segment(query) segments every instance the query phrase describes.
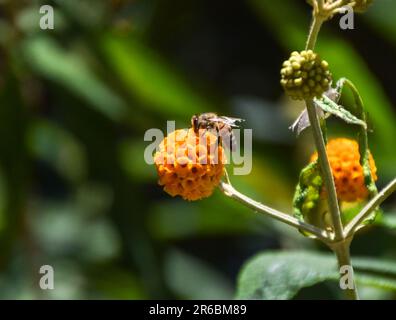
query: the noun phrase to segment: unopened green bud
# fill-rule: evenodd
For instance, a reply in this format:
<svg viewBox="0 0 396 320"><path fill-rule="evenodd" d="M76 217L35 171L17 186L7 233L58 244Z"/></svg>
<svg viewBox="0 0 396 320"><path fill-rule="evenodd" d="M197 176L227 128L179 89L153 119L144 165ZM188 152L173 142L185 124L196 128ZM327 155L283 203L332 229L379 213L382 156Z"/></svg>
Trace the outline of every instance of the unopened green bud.
<svg viewBox="0 0 396 320"><path fill-rule="evenodd" d="M373 0L354 0L355 4L353 7L354 11L360 13L362 13L366 11L371 4L372 4Z"/></svg>
<svg viewBox="0 0 396 320"><path fill-rule="evenodd" d="M281 80L280 82L286 93L293 99L299 100L310 99L317 97L321 97L323 93L329 89L331 81L331 74L329 70L329 64L325 61L320 59L319 55L310 50L306 50L299 52L295 51L291 53L290 58L283 63L281 71Z"/></svg>

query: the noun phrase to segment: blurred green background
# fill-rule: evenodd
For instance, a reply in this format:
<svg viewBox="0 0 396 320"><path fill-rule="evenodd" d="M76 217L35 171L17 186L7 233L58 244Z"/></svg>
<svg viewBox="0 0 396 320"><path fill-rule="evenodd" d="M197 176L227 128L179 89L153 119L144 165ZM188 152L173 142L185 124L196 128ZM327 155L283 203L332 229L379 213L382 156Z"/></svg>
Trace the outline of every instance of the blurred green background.
<svg viewBox="0 0 396 320"><path fill-rule="evenodd" d="M288 127L304 107L284 97L279 84L279 67L290 51L303 49L310 20L310 7L302 0L218 0L48 0L44 1L0 0L0 299L7 299L151 299L155 298L222 299L234 297L238 272L245 261L259 251L303 249L328 252L320 243L306 239L293 229L260 216L216 192L207 200L188 202L168 196L157 184L155 168L144 163L143 153L148 143L143 140L144 132L150 128L166 129L166 120L177 120L177 127L187 127L192 114L208 111L246 119L245 127L253 129L253 169L250 175L231 177L233 184L242 192L269 205L290 212L293 193L300 169L305 165L314 149L309 129L297 139ZM396 95L395 84L396 62L396 1L377 0L367 14L355 16L355 30L340 30L338 17L326 24L319 38L318 51L330 64L335 78L346 76L355 83L363 96L371 128L369 139L379 173L378 187L382 187L396 175ZM396 197L392 196L383 207L385 213L382 220L355 238L351 255L378 257L396 260ZM299 292L298 298L338 298L337 287L325 283ZM55 290L39 290L39 266L49 264L55 269ZM39 29L39 8L44 3L55 7L55 30ZM359 286L363 298L396 298L395 291ZM354 135L357 131L337 120L330 120L329 136ZM342 103L350 103L351 99L347 94Z"/></svg>

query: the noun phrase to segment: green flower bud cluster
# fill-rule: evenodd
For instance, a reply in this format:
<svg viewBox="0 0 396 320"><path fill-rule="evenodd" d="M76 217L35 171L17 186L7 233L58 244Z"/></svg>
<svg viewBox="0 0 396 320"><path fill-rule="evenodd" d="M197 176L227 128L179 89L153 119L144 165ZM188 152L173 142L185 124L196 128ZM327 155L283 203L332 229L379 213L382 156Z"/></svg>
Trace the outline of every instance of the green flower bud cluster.
<svg viewBox="0 0 396 320"><path fill-rule="evenodd" d="M372 4L373 0L354 0L355 4L353 7L354 11L357 12L362 13L366 11L371 4Z"/></svg>
<svg viewBox="0 0 396 320"><path fill-rule="evenodd" d="M307 222L319 227L326 226L326 224L323 220L323 216L320 214L321 206L321 193L323 185L323 180L320 174L319 166L317 161L315 161L310 163L301 171L298 184L295 191L293 202L293 206L294 216L300 220ZM300 231L305 235L310 236L306 232Z"/></svg>
<svg viewBox="0 0 396 320"><path fill-rule="evenodd" d="M280 82L284 89L287 95L296 100L306 100L316 97L320 98L324 92L330 88L331 80L331 75L328 64L325 60L321 60L318 54L315 53L311 50L304 51L298 52L292 52L290 58L284 62L281 71L281 80Z"/></svg>
<svg viewBox="0 0 396 320"><path fill-rule="evenodd" d="M316 207L318 202L320 198L320 193L323 182L321 176L319 175L315 177L313 177L311 181L307 182L305 196L304 201L302 205L302 210L303 214L307 214Z"/></svg>
<svg viewBox="0 0 396 320"><path fill-rule="evenodd" d="M313 162L303 169L300 175L299 183L299 187L300 193L295 195L295 200L302 212L305 218L309 211L315 208L320 198L320 193L322 188L323 182L322 178L320 174L318 164L317 162Z"/></svg>

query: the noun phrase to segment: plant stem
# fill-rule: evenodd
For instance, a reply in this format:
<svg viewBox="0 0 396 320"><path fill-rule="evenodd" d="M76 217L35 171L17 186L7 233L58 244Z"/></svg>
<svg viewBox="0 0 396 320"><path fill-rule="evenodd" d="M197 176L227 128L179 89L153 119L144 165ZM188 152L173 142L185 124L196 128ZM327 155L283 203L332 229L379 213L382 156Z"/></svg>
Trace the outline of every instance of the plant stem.
<svg viewBox="0 0 396 320"><path fill-rule="evenodd" d="M325 2L324 4L324 0L318 0L317 2L318 10L323 10L324 6ZM315 4L315 1L314 2Z"/></svg>
<svg viewBox="0 0 396 320"><path fill-rule="evenodd" d="M285 223L298 229L300 229L312 234L322 241L329 244L332 240L327 232L310 224L304 222L288 214L279 211L264 205L250 198L239 192L229 183L221 182L219 187L222 192L227 196L238 201L246 206L251 208L256 211L260 213L266 214L275 219Z"/></svg>
<svg viewBox="0 0 396 320"><path fill-rule="evenodd" d="M359 226L372 212L374 210L393 193L396 189L396 177L383 189L373 198L368 202L365 206L349 223L346 227L344 233L346 238L347 237L351 236Z"/></svg>
<svg viewBox="0 0 396 320"><path fill-rule="evenodd" d="M331 12L332 11L337 10L344 6L348 4L347 0L338 0L332 3L333 4L328 5L327 10Z"/></svg>
<svg viewBox="0 0 396 320"><path fill-rule="evenodd" d="M324 21L324 19L315 14L313 16L313 20L311 25L305 49L308 50L313 50L315 46L318 34Z"/></svg>
<svg viewBox="0 0 396 320"><path fill-rule="evenodd" d="M328 159L319 120L316 112L316 108L312 100L306 101L309 118L311 125L316 147L318 153L318 157L326 189L328 196L328 200L332 223L334 228L335 240L339 241L343 239L343 229L335 186L331 169Z"/></svg>
<svg viewBox="0 0 396 320"><path fill-rule="evenodd" d="M351 289L347 288L348 289L343 289L345 293L345 297L349 300L359 300L358 292L356 286L353 273L353 268L350 257L350 248L351 238L347 239L345 239L340 242L339 242L329 246L334 252L336 255L338 261L338 265L341 271L341 267L346 266L350 266L352 269L352 278L353 284Z"/></svg>
<svg viewBox="0 0 396 320"><path fill-rule="evenodd" d="M332 173L328 159L324 139L319 120L313 100L312 99L306 101L307 110L318 155L319 161L328 195L328 200L335 236L335 240L343 240L343 229L334 182ZM325 20L319 17L320 11L319 14L314 14L312 23L306 45L306 50L312 49L313 50L316 44L317 37L322 25Z"/></svg>
<svg viewBox="0 0 396 320"><path fill-rule="evenodd" d="M339 267L346 265L348 265L352 268L349 249L350 241L345 241L344 234L335 186L332 172L327 155L325 143L315 105L312 99L306 101L306 105L309 118L316 147L318 154L318 158L328 196L328 201L335 238L336 245L329 244L335 253L337 257ZM324 12L319 12L313 14L313 19L306 45L306 50L314 50L318 34L323 23L327 19L320 15ZM352 290L348 289L345 291L347 299L358 299L358 295L354 279L352 273L352 277L354 284Z"/></svg>
<svg viewBox="0 0 396 320"><path fill-rule="evenodd" d="M328 6L328 10L334 10L338 8L342 5L343 5L344 1L345 0L338 0L336 1L330 5Z"/></svg>

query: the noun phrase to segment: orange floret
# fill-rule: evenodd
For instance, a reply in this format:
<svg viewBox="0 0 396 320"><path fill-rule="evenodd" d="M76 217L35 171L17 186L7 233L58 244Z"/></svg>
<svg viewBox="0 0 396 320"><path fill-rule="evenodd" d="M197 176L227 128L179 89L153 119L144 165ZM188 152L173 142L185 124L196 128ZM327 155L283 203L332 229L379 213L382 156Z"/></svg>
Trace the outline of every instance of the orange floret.
<svg viewBox="0 0 396 320"><path fill-rule="evenodd" d="M363 169L360 163L360 156L358 143L354 140L343 138L337 138L329 141L326 148L335 183L338 198L342 201L351 202L366 199L368 196L368 191L364 181ZM377 180L375 161L370 153L369 158L369 162L371 170L371 174L374 181ZM311 158L311 161L316 160L318 156L316 152Z"/></svg>
<svg viewBox="0 0 396 320"><path fill-rule="evenodd" d="M212 194L216 186L219 184L224 171L225 157L223 148L218 143L217 137L213 134L206 130L200 130L200 134L196 134L193 129L180 129L171 133L160 143L159 150L154 156L154 160L157 170L159 178L159 184L164 187L165 191L172 196L180 195L183 199L193 201L208 197Z"/></svg>

